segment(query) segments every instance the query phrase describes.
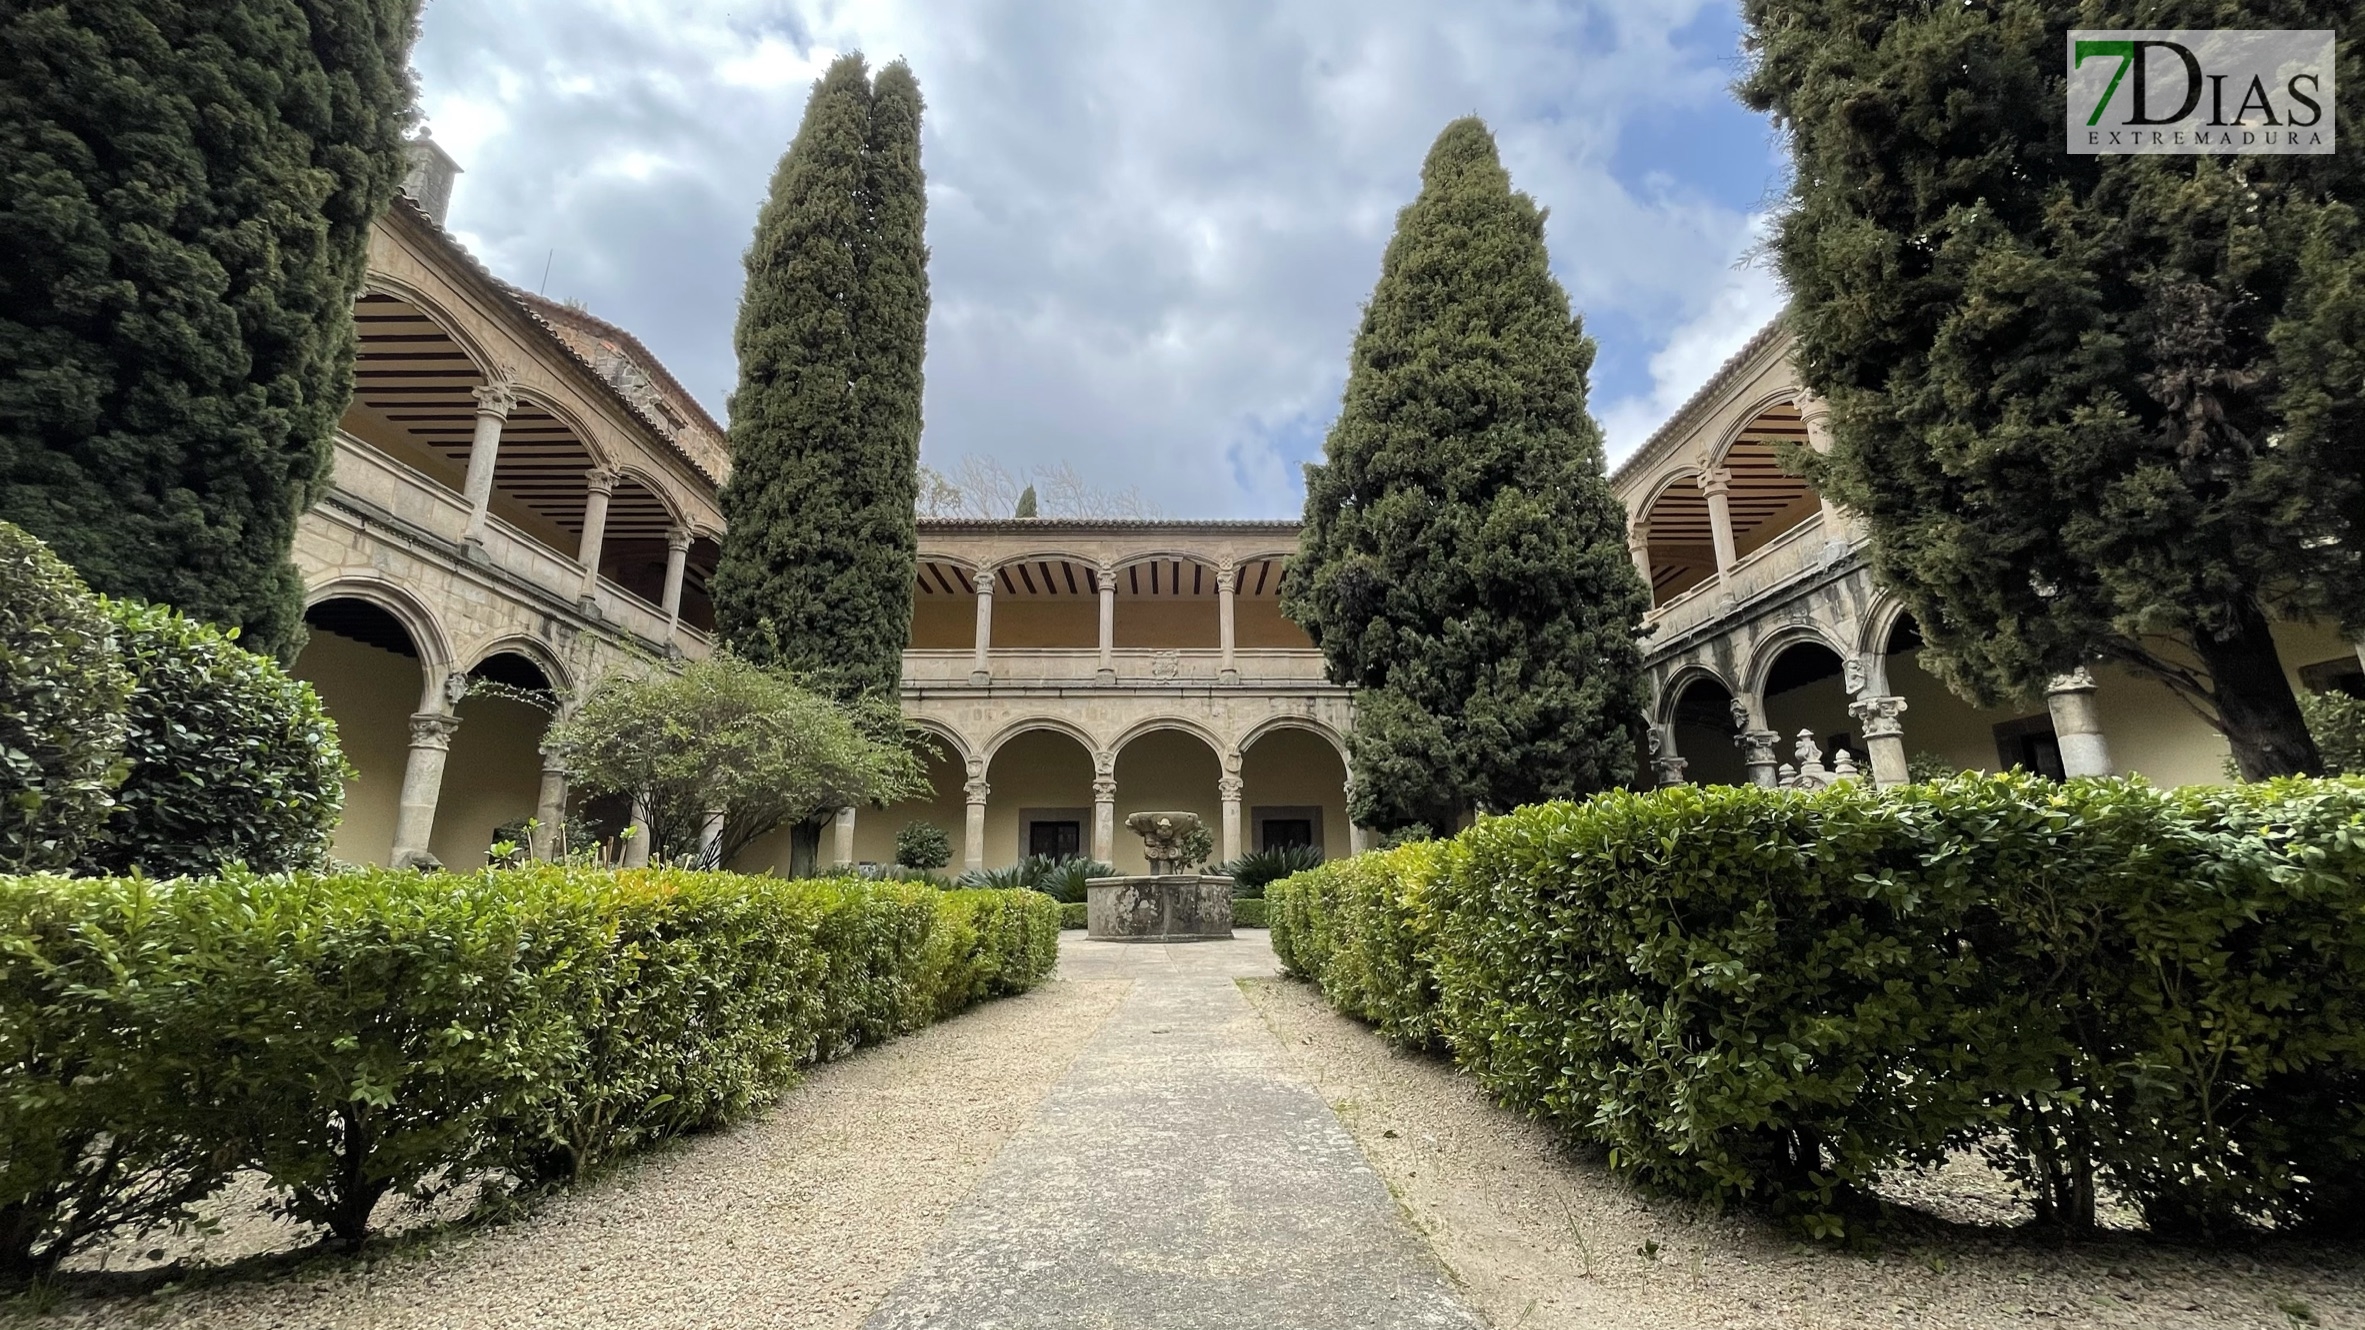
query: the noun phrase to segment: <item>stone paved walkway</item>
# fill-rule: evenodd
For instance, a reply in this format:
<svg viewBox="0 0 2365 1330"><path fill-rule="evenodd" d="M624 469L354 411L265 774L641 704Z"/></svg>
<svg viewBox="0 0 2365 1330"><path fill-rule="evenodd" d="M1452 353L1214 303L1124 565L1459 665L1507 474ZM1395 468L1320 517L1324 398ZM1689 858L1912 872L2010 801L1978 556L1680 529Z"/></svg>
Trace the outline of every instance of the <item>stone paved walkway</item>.
<svg viewBox="0 0 2365 1330"><path fill-rule="evenodd" d="M1321 1096L1286 1071L1282 1048L1237 990L1236 977L1273 974L1274 959L1262 933L1227 942L1174 946L1063 941L1062 978L1130 978L1134 988L1026 1124L1014 1135L920 1260L864 1325L871 1330L960 1327L964 1330L1156 1330L1209 1327L1297 1330L1480 1327Z"/></svg>

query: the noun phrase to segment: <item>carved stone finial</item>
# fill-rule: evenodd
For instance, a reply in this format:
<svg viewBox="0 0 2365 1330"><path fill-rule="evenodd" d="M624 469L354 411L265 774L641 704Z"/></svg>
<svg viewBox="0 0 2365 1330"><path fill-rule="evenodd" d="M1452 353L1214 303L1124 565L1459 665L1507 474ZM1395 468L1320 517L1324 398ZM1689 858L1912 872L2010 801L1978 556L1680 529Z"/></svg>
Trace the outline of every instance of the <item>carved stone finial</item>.
<svg viewBox="0 0 2365 1330"><path fill-rule="evenodd" d="M1859 771L1851 751L1843 745L1837 749L1832 770L1833 780L1851 780L1858 777Z"/></svg>
<svg viewBox="0 0 2365 1330"><path fill-rule="evenodd" d="M1822 766L1820 745L1817 741L1811 728L1803 728L1798 731L1794 748L1794 755L1801 771Z"/></svg>

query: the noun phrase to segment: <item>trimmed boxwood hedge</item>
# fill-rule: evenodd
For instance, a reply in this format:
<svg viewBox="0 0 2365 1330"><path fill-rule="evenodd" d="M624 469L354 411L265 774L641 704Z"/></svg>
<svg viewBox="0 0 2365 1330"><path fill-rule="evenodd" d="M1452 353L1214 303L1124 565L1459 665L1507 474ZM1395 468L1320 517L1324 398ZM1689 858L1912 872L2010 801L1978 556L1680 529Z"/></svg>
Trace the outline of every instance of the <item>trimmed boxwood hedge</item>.
<svg viewBox="0 0 2365 1330"><path fill-rule="evenodd" d="M728 1122L776 1094L804 1067L1042 981L1055 965L1059 907L1040 893L954 890L852 879L796 880L659 869L622 872L540 865L457 876L386 871L172 880L0 877L0 1274L33 1275L114 1232L173 1224L242 1167L261 1171L289 1213L357 1242L384 1195L422 1196L474 1180L554 1181L668 1136Z"/></svg>
<svg viewBox="0 0 2365 1330"><path fill-rule="evenodd" d="M1442 1045L1497 1099L1607 1149L1615 1166L1680 1195L1763 1204L1826 1237L1845 1232L1880 1176L1976 1143L2030 1187L2052 1220L2090 1224L2097 1180L2116 1186L2160 1233L2353 1223L2365 1200L2365 781L2349 779L2162 791L2135 779L2050 783L2025 776L1969 777L1881 792L1854 783L1811 794L1743 787L1686 787L1524 808L1456 836L1337 862L1270 887L1275 947L1286 967L1397 1040Z"/></svg>

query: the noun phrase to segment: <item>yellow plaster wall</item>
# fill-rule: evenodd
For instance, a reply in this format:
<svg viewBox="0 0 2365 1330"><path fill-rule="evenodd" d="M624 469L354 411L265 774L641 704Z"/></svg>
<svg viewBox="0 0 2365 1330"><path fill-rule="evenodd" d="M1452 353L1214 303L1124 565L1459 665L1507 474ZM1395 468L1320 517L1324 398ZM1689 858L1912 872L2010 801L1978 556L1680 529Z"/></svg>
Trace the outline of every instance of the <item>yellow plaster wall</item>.
<svg viewBox="0 0 2365 1330"><path fill-rule="evenodd" d="M1235 600L1235 645L1240 648L1312 649L1314 644L1302 628L1282 616L1277 599L1266 597L1240 597Z"/></svg>
<svg viewBox="0 0 2365 1330"><path fill-rule="evenodd" d="M1906 699L1908 709L1901 719L1908 758L1925 753L1935 755L1959 770L1996 771L2000 762L1992 728L1997 724L2044 713L2043 707L1980 710L1952 694L1943 683L1918 663L1918 650L1890 653L1886 663L1891 692Z"/></svg>
<svg viewBox="0 0 2365 1330"><path fill-rule="evenodd" d="M1221 805L1217 785L1221 772L1215 753L1199 738L1180 731L1160 730L1137 737L1119 753L1115 770L1115 865L1121 873L1138 874L1149 871L1140 838L1125 827L1125 818L1137 811L1184 811L1198 813L1217 840L1217 855L1221 852ZM1091 804L1087 785L1084 805ZM1042 804L1065 802L1043 799Z"/></svg>
<svg viewBox="0 0 2365 1330"><path fill-rule="evenodd" d="M1097 649L1099 639L1098 597L1026 599L997 596L991 609L991 646L998 649L1063 648ZM1123 624L1123 613L1120 605L1119 624Z"/></svg>
<svg viewBox="0 0 2365 1330"><path fill-rule="evenodd" d="M861 863L890 864L895 863L895 835L903 826L912 821L929 822L947 835L953 856L947 870L956 876L960 871L966 813L965 772L963 764L946 745L927 763L932 792L915 799L898 802L882 809L858 808L855 831L855 859ZM834 854L835 829L824 830L823 856Z"/></svg>
<svg viewBox="0 0 2365 1330"><path fill-rule="evenodd" d="M1114 606L1113 642L1119 648L1214 649L1220 645L1220 608L1216 599L1133 599L1119 595ZM1097 645L1097 617L1094 618L1094 635L1085 645Z"/></svg>
<svg viewBox="0 0 2365 1330"><path fill-rule="evenodd" d="M996 753L987 776L990 788L987 807L984 862L987 868L1007 867L1021 858L1020 815L1021 809L1085 809L1080 840L1085 855L1091 851L1092 765L1090 755L1078 742L1062 733L1032 730L1007 741ZM955 861L957 867L963 838L955 827ZM1119 848L1128 835L1122 831L1120 812Z"/></svg>
<svg viewBox="0 0 2365 1330"><path fill-rule="evenodd" d="M1256 849L1256 810L1260 807L1312 806L1322 809L1319 835L1326 857L1343 858L1349 853L1350 833L1345 806L1344 786L1347 776L1345 765L1327 739L1304 730L1282 729L1264 735L1244 753L1241 773L1244 781L1242 850ZM1217 834L1220 855L1221 820L1209 824Z"/></svg>
<svg viewBox="0 0 2365 1330"><path fill-rule="evenodd" d="M975 649L975 602L970 599L943 597L915 597L913 622L910 646L914 649Z"/></svg>
<svg viewBox="0 0 2365 1330"><path fill-rule="evenodd" d="M345 806L331 846L334 856L352 863L384 865L389 862L403 776L408 756L408 718L421 698L422 674L419 661L329 632L313 630L291 673L312 683L330 717L337 723L340 746L357 774L345 782Z"/></svg>
<svg viewBox="0 0 2365 1330"><path fill-rule="evenodd" d="M541 764L539 745L548 717L540 709L518 701L481 696L466 698L457 709L461 721L451 740L429 850L451 870L468 871L482 866L495 828L506 821L534 816L539 795Z"/></svg>

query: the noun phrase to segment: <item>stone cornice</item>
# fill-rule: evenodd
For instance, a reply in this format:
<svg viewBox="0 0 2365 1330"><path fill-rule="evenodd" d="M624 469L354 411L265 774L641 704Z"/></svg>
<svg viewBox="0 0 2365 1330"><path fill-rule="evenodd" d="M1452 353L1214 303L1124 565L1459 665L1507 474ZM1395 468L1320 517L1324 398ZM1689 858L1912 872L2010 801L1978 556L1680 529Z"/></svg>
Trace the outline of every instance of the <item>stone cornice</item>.
<svg viewBox="0 0 2365 1330"><path fill-rule="evenodd" d="M1655 469L1678 442L1688 435L1734 383L1754 371L1762 357L1787 341L1786 309L1754 334L1641 445L1611 472L1610 483L1619 490L1632 477Z"/></svg>

